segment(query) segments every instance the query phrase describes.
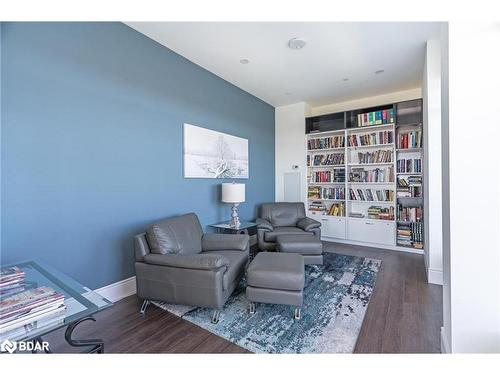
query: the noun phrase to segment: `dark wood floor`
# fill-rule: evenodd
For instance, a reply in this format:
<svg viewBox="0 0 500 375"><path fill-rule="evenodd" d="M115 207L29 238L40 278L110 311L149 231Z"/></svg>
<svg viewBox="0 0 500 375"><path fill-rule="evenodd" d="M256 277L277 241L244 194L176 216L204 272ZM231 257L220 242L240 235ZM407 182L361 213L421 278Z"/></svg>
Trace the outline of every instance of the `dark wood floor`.
<svg viewBox="0 0 500 375"><path fill-rule="evenodd" d="M326 250L344 254L376 258L382 260L382 265L355 349L355 353L438 353L440 349L440 328L442 324L442 287L434 285L427 284L422 256L356 246L325 243ZM193 324L183 320L154 306L150 306L145 317L138 313L140 303L135 295L120 301L113 307L96 315L97 322L85 322L74 331L74 338L102 338L105 342L105 352L110 353L245 353L245 350ZM45 337L55 352L72 352L77 351L65 344L63 331L56 331Z"/></svg>

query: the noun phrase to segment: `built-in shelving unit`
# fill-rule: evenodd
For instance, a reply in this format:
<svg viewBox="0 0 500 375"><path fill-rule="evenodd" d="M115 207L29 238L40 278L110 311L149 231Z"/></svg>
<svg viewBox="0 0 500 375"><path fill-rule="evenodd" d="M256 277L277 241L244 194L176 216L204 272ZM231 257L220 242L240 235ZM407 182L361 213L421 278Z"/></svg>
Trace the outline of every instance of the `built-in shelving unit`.
<svg viewBox="0 0 500 375"><path fill-rule="evenodd" d="M419 253L423 253L423 163L422 100L410 101L314 117L306 119L307 158L308 214L322 221L322 232L325 240L362 244L372 246Z"/></svg>

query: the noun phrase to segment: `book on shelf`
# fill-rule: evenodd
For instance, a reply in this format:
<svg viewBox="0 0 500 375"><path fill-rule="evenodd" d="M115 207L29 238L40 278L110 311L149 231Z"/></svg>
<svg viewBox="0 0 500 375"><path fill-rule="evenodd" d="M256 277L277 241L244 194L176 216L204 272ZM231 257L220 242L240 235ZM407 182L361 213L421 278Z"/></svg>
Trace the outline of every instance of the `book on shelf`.
<svg viewBox="0 0 500 375"><path fill-rule="evenodd" d="M397 183L398 187L406 187L416 185L421 185L422 183L422 176L416 176L408 175L410 176L400 177L400 175L397 179Z"/></svg>
<svg viewBox="0 0 500 375"><path fill-rule="evenodd" d="M388 163L393 161L393 150L378 150L371 152L358 152L357 157L358 155L358 164Z"/></svg>
<svg viewBox="0 0 500 375"><path fill-rule="evenodd" d="M341 148L345 146L345 139L343 135L338 136L318 138L312 138L308 140L307 145L309 150L332 149L330 148Z"/></svg>
<svg viewBox="0 0 500 375"><path fill-rule="evenodd" d="M396 194L398 198L418 198L422 197L422 187L417 185L405 186L406 187L400 186L398 184L397 190L397 194Z"/></svg>
<svg viewBox="0 0 500 375"><path fill-rule="evenodd" d="M400 149L404 149L421 148L422 146L422 131L420 130L414 130L406 133L398 134L397 141L397 148Z"/></svg>
<svg viewBox="0 0 500 375"><path fill-rule="evenodd" d="M329 206L322 201L311 201L309 204L308 209L311 214L315 214L333 216L345 216L345 204L342 202L334 203Z"/></svg>
<svg viewBox="0 0 500 375"><path fill-rule="evenodd" d="M407 207L400 203L398 203L397 206L397 219L398 221L407 222L419 222L423 220L422 208L421 206L413 207Z"/></svg>
<svg viewBox="0 0 500 375"><path fill-rule="evenodd" d="M308 209L310 213L314 214L318 214L325 215L327 211L327 208L324 202L320 201L311 201L310 203L309 201Z"/></svg>
<svg viewBox="0 0 500 375"><path fill-rule="evenodd" d="M349 215L349 217L356 218L363 218L366 216L362 213L355 212L351 212Z"/></svg>
<svg viewBox="0 0 500 375"><path fill-rule="evenodd" d="M343 203L335 203L331 205L328 211L327 215L332 216L342 217L345 216L345 204Z"/></svg>
<svg viewBox="0 0 500 375"><path fill-rule="evenodd" d="M309 174L309 183L332 183L336 182L341 183L345 182L345 169L336 169L332 171L314 171Z"/></svg>
<svg viewBox="0 0 500 375"><path fill-rule="evenodd" d="M343 165L344 163L344 153L332 153L328 154L321 154L313 155L311 159L311 155L307 155L307 166L311 166L310 162L312 161L312 166L324 166L339 165Z"/></svg>
<svg viewBox="0 0 500 375"><path fill-rule="evenodd" d="M364 167L354 168L350 170L349 178L349 182L364 182L368 183L375 182L394 182L394 169L392 165L388 167L371 169L365 169Z"/></svg>
<svg viewBox="0 0 500 375"><path fill-rule="evenodd" d="M308 189L308 199L330 199L341 200L345 199L345 188L331 187L309 186Z"/></svg>
<svg viewBox="0 0 500 375"><path fill-rule="evenodd" d="M360 127L377 125L394 124L394 108L389 108L391 109L387 109L359 114L357 116L357 127Z"/></svg>
<svg viewBox="0 0 500 375"><path fill-rule="evenodd" d="M350 200L357 201L371 201L388 202L392 202L394 199L394 191L387 189L355 189L349 188L349 194Z"/></svg>
<svg viewBox="0 0 500 375"><path fill-rule="evenodd" d="M353 134L348 136L348 145L351 147L363 146L376 145L382 145L391 144L394 142L393 135L393 131L378 131L380 132L375 132L367 134Z"/></svg>
<svg viewBox="0 0 500 375"><path fill-rule="evenodd" d="M413 223L398 224L397 229L397 244L403 246L412 247L420 249L423 248L424 235L423 234L423 222L415 222Z"/></svg>
<svg viewBox="0 0 500 375"><path fill-rule="evenodd" d="M397 173L421 173L422 171L422 161L420 158L412 159L406 159L402 158L404 159L398 159L396 163Z"/></svg>
<svg viewBox="0 0 500 375"><path fill-rule="evenodd" d="M394 207L386 207L374 206L370 206L367 211L368 213L368 218L372 219L383 220L394 220Z"/></svg>

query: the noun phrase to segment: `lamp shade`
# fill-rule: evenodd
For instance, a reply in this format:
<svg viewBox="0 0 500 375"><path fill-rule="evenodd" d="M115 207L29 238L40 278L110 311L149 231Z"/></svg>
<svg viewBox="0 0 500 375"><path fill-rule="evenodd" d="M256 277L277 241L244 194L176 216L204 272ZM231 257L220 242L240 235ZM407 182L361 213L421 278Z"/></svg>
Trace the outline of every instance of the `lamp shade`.
<svg viewBox="0 0 500 375"><path fill-rule="evenodd" d="M245 202L245 184L235 183L222 183L222 202L229 203L240 203Z"/></svg>

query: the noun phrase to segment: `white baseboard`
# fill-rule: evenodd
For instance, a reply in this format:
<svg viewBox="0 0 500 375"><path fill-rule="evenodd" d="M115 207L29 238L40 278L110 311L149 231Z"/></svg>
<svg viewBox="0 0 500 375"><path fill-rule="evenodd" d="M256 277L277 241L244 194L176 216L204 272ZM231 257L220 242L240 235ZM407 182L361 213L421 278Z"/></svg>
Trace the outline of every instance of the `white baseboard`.
<svg viewBox="0 0 500 375"><path fill-rule="evenodd" d="M122 280L117 282L103 287L94 291L96 292L112 302L116 302L126 297L136 294L136 277L134 276L127 279Z"/></svg>
<svg viewBox="0 0 500 375"><path fill-rule="evenodd" d="M444 327L441 327L441 353L444 354L449 354L451 353L448 341L446 336L444 333Z"/></svg>
<svg viewBox="0 0 500 375"><path fill-rule="evenodd" d="M429 268L428 270L427 268L427 273L428 283L440 285L443 285L443 272L444 271L440 270Z"/></svg>

